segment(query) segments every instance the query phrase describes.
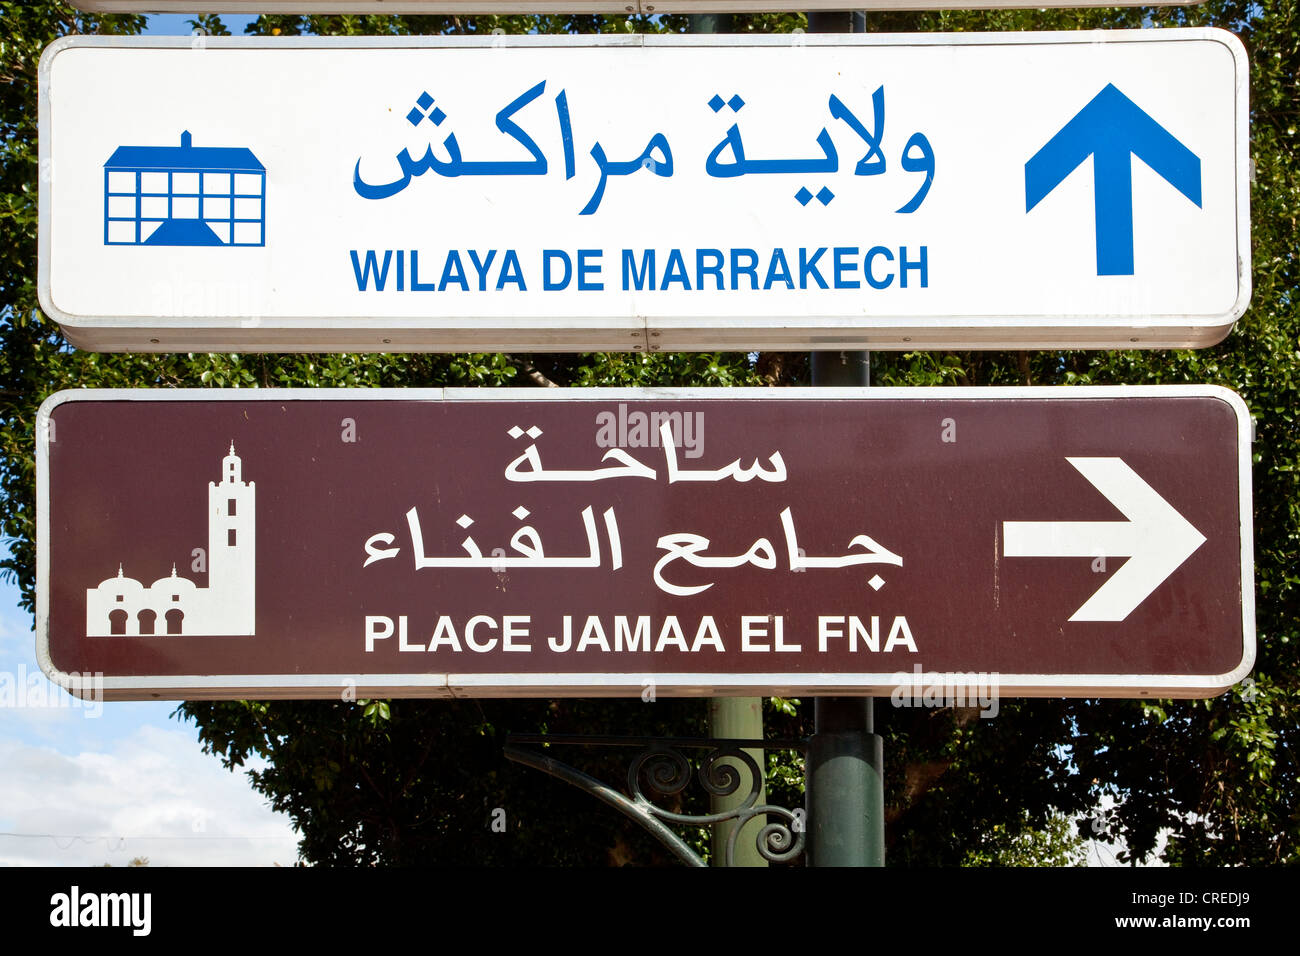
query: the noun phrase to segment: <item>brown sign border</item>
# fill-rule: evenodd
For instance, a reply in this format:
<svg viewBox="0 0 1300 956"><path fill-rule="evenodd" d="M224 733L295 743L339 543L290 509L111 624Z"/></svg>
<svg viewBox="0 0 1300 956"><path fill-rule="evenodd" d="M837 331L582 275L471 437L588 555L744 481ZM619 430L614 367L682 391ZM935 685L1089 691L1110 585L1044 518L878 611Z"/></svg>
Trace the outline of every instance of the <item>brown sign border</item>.
<svg viewBox="0 0 1300 956"><path fill-rule="evenodd" d="M1217 695L1243 679L1253 666L1255 651L1255 615L1250 453L1252 425L1248 407L1233 391L1215 386L1094 386L1086 387L791 389L367 389L163 390L139 389L62 391L45 400L37 418L37 579L36 646L39 664L50 679L78 696L111 699L342 698L369 697L642 697L649 683L659 696L843 694L888 696L896 691L915 692L934 685L1026 697L1203 697ZM1120 399L1125 398L1213 398L1229 404L1236 416L1241 557L1242 655L1239 666L1224 674L1188 675L923 673L917 674L675 674L671 673L198 675L170 677L124 677L63 673L54 666L49 649L50 535L48 438L53 410L68 402L175 401L193 402L399 401L431 402L647 400L737 401L770 398L788 401L867 400L891 401L973 399L983 401Z"/></svg>

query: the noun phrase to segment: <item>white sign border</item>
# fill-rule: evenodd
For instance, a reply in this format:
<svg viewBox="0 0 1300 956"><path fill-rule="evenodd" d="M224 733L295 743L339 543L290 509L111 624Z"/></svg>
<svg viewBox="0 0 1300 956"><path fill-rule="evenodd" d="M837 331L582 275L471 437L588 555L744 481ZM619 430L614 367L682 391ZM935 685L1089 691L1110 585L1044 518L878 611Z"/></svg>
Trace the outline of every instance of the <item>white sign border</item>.
<svg viewBox="0 0 1300 956"><path fill-rule="evenodd" d="M597 13L628 16L673 13L748 13L787 12L792 8L788 0L237 0L221 4L232 15L283 14L362 14L487 15L520 14ZM1090 5L1086 0L910 0L855 0L854 9L881 11L907 11L1046 8L1073 8ZM208 13L213 9L209 0L73 0L73 6L84 11L103 13ZM806 11L843 11L845 0L800 0L799 9ZM1114 6L1140 6L1143 0L1115 0ZM1170 0L1170 5L1191 5L1198 0Z"/></svg>
<svg viewBox="0 0 1300 956"><path fill-rule="evenodd" d="M1237 297L1227 314L1149 316L1140 320L1101 316L1016 316L1013 324L998 316L924 316L891 325L863 326L859 316L802 316L782 318L659 318L643 315L598 319L557 316L524 319L507 315L472 326L447 316L420 320L339 320L333 328L312 328L313 316L242 321L230 318L178 317L150 326L140 320L66 314L55 306L51 291L52 212L45 182L39 196L38 296L43 311L62 325L71 344L98 351L365 352L541 351L608 350L631 351L683 351L871 348L879 350L948 349L1144 348L1205 348L1223 340L1246 310L1251 292L1251 251L1249 225L1249 83L1246 51L1235 35L1217 28L1173 28L1161 30L1079 31L1003 33L728 35L632 35L436 37L158 37L68 36L51 43L39 63L39 169L52 169L49 134L52 109L48 87L53 61L64 50L81 48L176 49L202 44L214 50L343 49L737 47L833 46L838 47L1082 44L1219 42L1232 54L1236 78L1234 168L1236 199ZM1113 324L1082 324L1088 318L1109 319Z"/></svg>

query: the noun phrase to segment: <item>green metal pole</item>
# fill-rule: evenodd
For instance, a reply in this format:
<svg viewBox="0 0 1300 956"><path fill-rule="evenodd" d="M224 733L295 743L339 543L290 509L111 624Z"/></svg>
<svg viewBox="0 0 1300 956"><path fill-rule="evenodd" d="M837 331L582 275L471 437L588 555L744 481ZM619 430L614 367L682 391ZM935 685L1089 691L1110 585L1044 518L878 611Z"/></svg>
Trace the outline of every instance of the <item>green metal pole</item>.
<svg viewBox="0 0 1300 956"><path fill-rule="evenodd" d="M884 866L883 739L874 732L874 698L817 697L814 703L814 734L811 739L805 778L808 828L808 863L813 866ZM822 387L869 386L869 353L862 351L812 353L812 385Z"/></svg>
<svg viewBox="0 0 1300 956"><path fill-rule="evenodd" d="M730 697L709 699L709 731L711 738L760 740L763 736L762 697ZM732 865L739 867L764 867L769 864L758 851L756 839L761 828L766 824L766 815L759 815L749 820L737 837ZM726 759L718 763L733 766L739 775L739 787L735 795L711 797L711 812L716 813L730 810L742 804L750 791L751 783L747 770L737 761ZM735 825L735 821L723 821L712 826L712 866L724 866L727 841ZM746 748L745 753L755 761L762 775L765 771L764 751ZM758 806L766 802L765 779L757 799Z"/></svg>
<svg viewBox="0 0 1300 956"><path fill-rule="evenodd" d="M763 739L762 711L762 697L725 697L710 699L708 713L710 736L716 738ZM760 867L769 865L757 850L755 838L767 819L761 816L751 821L737 838L733 865ZM751 785L744 767L733 761L719 761L733 766L740 775L740 787L735 795L711 797L711 813L725 812L741 805ZM693 34L710 34L723 32L730 23L730 16L711 13L690 15L689 32ZM735 825L734 821L725 821L712 826L712 866L725 866L725 847ZM765 768L763 751L747 750L762 772ZM758 798L760 804L766 801L765 782Z"/></svg>
<svg viewBox="0 0 1300 956"><path fill-rule="evenodd" d="M690 14L688 32L692 34L714 34L724 32L722 28L723 14L713 13ZM729 22L730 18L729 14L725 16Z"/></svg>
<svg viewBox="0 0 1300 956"><path fill-rule="evenodd" d="M873 698L820 697L815 699L815 731L810 743L806 781L808 831L807 838L809 866L884 866L883 773L883 739L873 732Z"/></svg>
<svg viewBox="0 0 1300 956"><path fill-rule="evenodd" d="M806 797L808 864L814 866L884 866L883 739L874 733L874 698L819 697L814 700L814 734L811 739L805 778ZM867 351L811 352L812 385L819 387L864 387L870 385L870 357ZM859 12L808 13L809 33L865 32L865 13Z"/></svg>

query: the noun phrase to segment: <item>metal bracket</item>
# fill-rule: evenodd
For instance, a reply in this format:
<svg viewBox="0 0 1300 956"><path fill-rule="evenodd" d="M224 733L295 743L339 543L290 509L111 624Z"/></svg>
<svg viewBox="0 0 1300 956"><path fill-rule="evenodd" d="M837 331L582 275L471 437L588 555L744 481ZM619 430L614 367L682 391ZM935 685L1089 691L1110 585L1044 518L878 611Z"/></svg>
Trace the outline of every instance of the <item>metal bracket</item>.
<svg viewBox="0 0 1300 956"><path fill-rule="evenodd" d="M756 849L770 862L790 862L804 852L806 821L805 811L757 803L764 774L746 749L809 750L806 740L759 740L561 735L509 735L503 753L509 759L541 771L578 787L642 825L685 865L701 867L707 865L668 824L699 826L730 820L737 821L727 841L724 858L727 866L733 865L737 836L748 822L757 816L774 816L780 819L763 823L755 837ZM627 771L627 795L574 767L544 753L520 745L620 746L640 748ZM748 776L750 790L741 805L723 812L706 814L681 814L656 806L646 789L661 798L682 793L692 781L692 761L685 751L704 750L696 759L695 775L706 793L726 797L739 791L744 778L730 760L743 765Z"/></svg>

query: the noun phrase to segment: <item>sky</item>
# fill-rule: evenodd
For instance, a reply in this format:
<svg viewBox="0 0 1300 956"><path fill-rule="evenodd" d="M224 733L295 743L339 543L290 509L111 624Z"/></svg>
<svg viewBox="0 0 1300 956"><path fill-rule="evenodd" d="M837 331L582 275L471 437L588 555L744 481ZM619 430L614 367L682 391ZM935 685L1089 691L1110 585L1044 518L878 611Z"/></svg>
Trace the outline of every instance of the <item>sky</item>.
<svg viewBox="0 0 1300 956"><path fill-rule="evenodd" d="M226 771L218 757L203 753L194 725L172 717L177 702L82 702L46 681L36 662L32 615L19 608L19 592L12 582L0 580L0 767L0 866L122 866L142 857L152 866L292 866L297 860L297 837L287 816L273 812L265 799L253 789L244 771ZM151 15L148 34L188 35L193 31L185 15ZM1093 866L1116 866L1118 847L1092 842L1087 857ZM228 15L222 18L233 35L242 36L248 16Z"/></svg>
<svg viewBox="0 0 1300 956"><path fill-rule="evenodd" d="M82 866L125 865L137 856L147 858L152 866L228 865L293 865L297 859L297 837L287 816L273 812L241 772L226 771L217 757L202 753L195 726L172 717L176 702L82 702L47 681L36 663L32 616L18 607L19 592L11 582L0 583L0 767L0 865Z"/></svg>

